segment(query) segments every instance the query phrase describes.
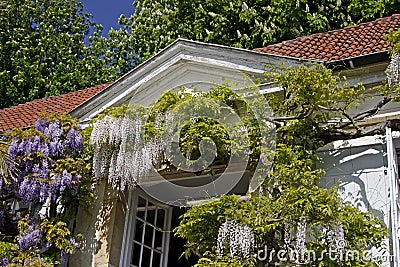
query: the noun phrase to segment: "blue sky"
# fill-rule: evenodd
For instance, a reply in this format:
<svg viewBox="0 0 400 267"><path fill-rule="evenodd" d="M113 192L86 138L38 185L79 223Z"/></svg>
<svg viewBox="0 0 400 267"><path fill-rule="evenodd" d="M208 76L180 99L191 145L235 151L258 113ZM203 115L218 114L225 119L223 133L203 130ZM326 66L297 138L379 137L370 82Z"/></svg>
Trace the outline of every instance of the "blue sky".
<svg viewBox="0 0 400 267"><path fill-rule="evenodd" d="M114 29L119 28L118 19L121 13L125 14L128 18L133 12L133 5L132 7L133 0L80 0L84 5L84 12L92 14L93 16L92 20L99 24L102 24L104 28L103 30L103 34L105 37L112 26Z"/></svg>

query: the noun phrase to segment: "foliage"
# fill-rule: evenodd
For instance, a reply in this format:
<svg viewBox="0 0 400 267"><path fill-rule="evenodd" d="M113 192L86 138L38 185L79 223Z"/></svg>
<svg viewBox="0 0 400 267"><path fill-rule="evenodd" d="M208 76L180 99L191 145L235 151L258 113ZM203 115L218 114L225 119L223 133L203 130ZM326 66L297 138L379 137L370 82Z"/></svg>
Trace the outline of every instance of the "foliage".
<svg viewBox="0 0 400 267"><path fill-rule="evenodd" d="M324 230L333 226L338 223L344 227L346 250L361 252L373 245L379 247L382 240L386 235L386 228L380 220L371 214L361 212L354 208L343 203L343 200L337 195L336 188L326 189L317 186L323 172L312 168L316 156L300 147L281 145L277 148L273 169L264 186L264 192L253 196L244 201L236 195L223 196L220 200L194 207L182 216L181 224L175 230L176 235L187 239L185 256L189 256L194 253L200 256L199 266L225 266L223 262L235 259L238 266L255 266L255 256L247 260L238 258L232 259L227 255L217 256L217 239L219 227L227 220L235 220L244 224L253 229L257 245L256 251L267 247L276 251L283 250L288 251L285 236L288 232L288 225L304 219L307 225L307 235L311 241L307 243L307 249L316 251L318 256L322 256L323 260L311 259L306 266L331 266L332 260L321 251L328 251L332 243L324 243ZM376 266L371 263L364 263L360 260L344 259L341 266ZM296 251L296 243L292 242L289 247ZM271 262L280 262L275 257Z"/></svg>
<svg viewBox="0 0 400 267"><path fill-rule="evenodd" d="M94 148L93 169L96 177L107 176L110 183L120 189L136 185L149 169L162 165L171 168L183 169L185 164L193 164L194 168L205 163L201 161L196 162L207 149L207 155L213 154L215 157L209 169L221 164L226 164L232 155L241 155L243 148L250 148L249 168L254 170L260 150L259 145L261 138L256 118L242 97L238 96L228 85L221 85L211 88L209 92L193 91L182 88L180 91L169 90L147 108L139 106L133 107L126 106L109 108L95 120L91 134L91 143ZM202 140L211 140L215 143L216 151L201 145ZM244 142L241 133L244 127L249 135L250 144ZM234 123L229 122L231 114L239 114L240 120ZM178 146L174 146L170 140L177 138ZM202 112L201 116L189 115L198 111ZM172 152L167 155L160 152L166 149ZM134 171L128 169L132 165L136 166ZM180 159L181 154L185 159L183 163ZM227 126L232 129L228 134ZM175 130L181 126L180 131Z"/></svg>
<svg viewBox="0 0 400 267"><path fill-rule="evenodd" d="M317 258L310 259L305 266L331 266L336 263L342 266L376 266L375 262L345 257L339 264L323 253L336 245L327 241L327 233L333 234L338 239L343 238L344 250L361 253L371 246L380 247L382 239L387 236L387 230L382 221L369 213L361 212L340 198L335 187L328 189L319 187L320 182L325 173L322 169L316 169L315 164L318 160L316 149L336 139L345 139L372 134L359 125L359 121L374 114L379 110L366 111L363 115L351 114L349 110L358 106L368 95L362 85L350 87L344 78L333 75L332 71L320 65L313 64L286 68L282 73L268 73L266 79L281 87L282 91L268 95L269 102L274 111L277 135L275 157L273 163L260 192L256 192L245 201L237 196L223 196L220 200L194 207L182 216L181 224L175 230L176 235L187 239L185 257L195 254L200 257L198 266L229 266L229 261L234 259L237 266L256 266L256 256L249 259L238 258L228 254L218 255L218 236L222 226L226 221L234 220L253 229L257 245L254 249L255 253L266 246L269 252L283 250L287 252L294 251L311 250L316 252ZM304 233L308 238L296 236L295 240L308 240L303 244L285 239L294 231L299 234L301 225L306 225L307 229ZM282 262L276 255L270 259L270 264ZM382 133L383 128L376 128L372 133ZM290 264L296 264L296 259L291 259ZM318 261L319 255L324 258ZM266 261L264 266L270 266Z"/></svg>
<svg viewBox="0 0 400 267"><path fill-rule="evenodd" d="M18 176L9 176L0 180L0 212L1 216L0 235L2 239L0 246L0 258L11 266L47 266L58 263L76 250L78 246L79 235L73 236L69 227L74 218L77 207L87 201L90 194L85 182L90 176L90 158L85 157L83 145L82 134L78 126L78 121L66 115L44 115L38 119L35 126L25 130L17 129L6 133L4 138L8 145L7 155L15 162L8 166Z"/></svg>
<svg viewBox="0 0 400 267"><path fill-rule="evenodd" d="M194 207L182 216L181 224L175 230L175 234L187 240L185 256L196 255L200 257L197 266L255 266L257 262L255 255L248 257L238 257L231 253L221 253L220 247L233 246L229 243L221 243L223 231L229 231L220 227L227 223L243 226L236 229L253 229L256 246L254 252L265 246L276 251L280 250L301 252L306 249L315 251L317 257L309 259L306 266L331 266L334 262L329 254L322 253L338 245L332 236L343 242L336 255L338 257L347 251L362 253L372 246L381 247L381 242L387 235L387 230L382 221L369 213L362 212L343 201L339 196L335 187L329 189L318 187L325 171L315 168L315 163L319 160L316 154L317 149L337 138L346 139L372 133L359 126L359 122L377 111L367 111L361 116L352 114L348 111L360 104L368 95L362 85L349 86L345 79L333 75L332 71L321 65L312 64L286 68L283 72L266 74L267 81L272 81L278 86L282 87L282 91L267 95L269 102L276 115L273 120L277 131L276 149L273 163L260 192L254 192L247 200L234 195L221 196L220 200ZM216 156L212 164L224 164L240 145L235 144L224 125L213 120L215 113L224 118L227 110L238 114L245 126L250 140L250 164L248 168L252 173L260 152L260 125L255 118L249 100L241 97L227 85L218 85L206 92L184 89L177 91L167 91L148 108L126 106L108 109L97 121L103 120L109 117L123 119L130 116L142 116L147 140L164 134L172 124L168 120L177 121L184 120L180 132L178 150L190 160L195 160L200 156L198 143L205 138L211 138L216 145ZM343 258L340 263L344 266L377 266L374 262L358 258ZM107 147L113 149L122 149L119 142L114 148L111 143L115 129L108 129L104 138ZM200 116L179 117L183 114L191 114L195 107L197 111L204 108L207 112ZM173 158L162 158L162 165L173 165ZM173 137L160 138L159 143L168 143ZM275 254L270 260L274 263L282 262ZM291 264L299 263L299 259L289 259ZM375 133L381 133L383 129L376 129ZM246 234L236 233L236 238Z"/></svg>
<svg viewBox="0 0 400 267"><path fill-rule="evenodd" d="M393 53L399 53L400 51L400 30L398 30L390 33L388 37L390 43L393 47L391 51Z"/></svg>
<svg viewBox="0 0 400 267"><path fill-rule="evenodd" d="M399 96L400 88L399 84L400 78L399 80L400 68L400 29L389 34L388 37L389 41L392 46L391 55L391 61L386 71L388 78L388 88L389 92L395 91L395 96L392 98L396 101L399 101Z"/></svg>
<svg viewBox="0 0 400 267"><path fill-rule="evenodd" d="M122 41L126 42L128 36L130 45L140 56L143 61L148 58L178 38L184 38L206 42L250 49L297 37L339 28L391 14L397 11L397 1L391 0L321 0L317 1L297 0L262 1L258 0L236 1L225 0L213 1L161 0L157 1L141 0L134 2L135 12L129 19L122 15L119 22L124 26L129 35L122 34Z"/></svg>
<svg viewBox="0 0 400 267"><path fill-rule="evenodd" d="M27 1L5 0L0 2L1 17L0 22L0 92L2 96L0 103L0 109L36 99L78 90L114 80L117 74L125 71L125 67L119 65L122 59L115 59L111 53L113 44L101 36L101 26L92 22L89 15L83 12L83 4L77 1L43 0ZM119 56L124 55L121 47ZM89 42L86 46L85 39Z"/></svg>
<svg viewBox="0 0 400 267"><path fill-rule="evenodd" d="M331 141L338 139L346 139L372 133L367 133L358 126L358 122L371 115L376 111L367 112L362 116L358 114L350 114L350 110L358 107L369 95L362 84L358 84L351 86L347 83L346 78L334 75L333 71L319 64L308 64L300 66L289 67L284 71L280 73L273 73L267 74L267 78L272 80L283 89L281 92L269 95L269 102L274 111L275 117L277 124L280 141L286 144L301 144L308 149L315 149ZM335 123L331 123L334 117Z"/></svg>

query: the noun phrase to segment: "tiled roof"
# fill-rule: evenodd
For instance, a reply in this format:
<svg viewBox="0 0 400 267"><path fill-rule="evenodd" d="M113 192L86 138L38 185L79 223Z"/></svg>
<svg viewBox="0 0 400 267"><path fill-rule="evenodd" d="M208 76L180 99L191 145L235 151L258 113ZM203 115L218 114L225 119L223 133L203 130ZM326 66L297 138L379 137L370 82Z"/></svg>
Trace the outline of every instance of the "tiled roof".
<svg viewBox="0 0 400 267"><path fill-rule="evenodd" d="M318 59L326 61L330 61L341 60L353 57L366 55L378 52L384 52L389 50L390 48L386 41L386 34L400 28L400 14L394 14L394 15L376 20L371 22L362 23L354 26L350 26L343 29L328 31L328 32L312 34L312 35L298 38L267 46L263 48L257 48L254 50L266 53L288 56L305 59Z"/></svg>
<svg viewBox="0 0 400 267"><path fill-rule="evenodd" d="M67 113L85 101L110 85L110 83L107 83L90 88L68 93L62 95L39 99L16 106L14 106L0 110L0 131L7 131L16 128L21 128L33 125L42 111L46 111L48 113Z"/></svg>

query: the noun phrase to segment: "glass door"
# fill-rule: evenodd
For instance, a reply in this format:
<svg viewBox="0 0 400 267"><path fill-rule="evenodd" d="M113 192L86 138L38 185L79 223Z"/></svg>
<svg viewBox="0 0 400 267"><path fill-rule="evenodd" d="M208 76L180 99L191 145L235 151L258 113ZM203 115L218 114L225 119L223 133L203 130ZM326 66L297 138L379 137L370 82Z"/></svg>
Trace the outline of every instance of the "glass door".
<svg viewBox="0 0 400 267"><path fill-rule="evenodd" d="M122 266L139 267L160 267L167 266L169 236L171 220L171 212L172 208L164 204L158 202L138 190L134 190L131 194L131 211L128 217L128 223L125 224L125 238L123 247L126 247Z"/></svg>

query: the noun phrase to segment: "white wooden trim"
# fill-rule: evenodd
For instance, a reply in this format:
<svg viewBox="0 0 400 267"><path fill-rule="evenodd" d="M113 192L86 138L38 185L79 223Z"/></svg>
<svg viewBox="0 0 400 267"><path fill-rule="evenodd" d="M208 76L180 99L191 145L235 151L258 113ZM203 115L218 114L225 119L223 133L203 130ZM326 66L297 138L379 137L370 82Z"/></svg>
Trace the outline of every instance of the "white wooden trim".
<svg viewBox="0 0 400 267"><path fill-rule="evenodd" d="M135 216L137 208L137 202L140 197L161 207L165 210L163 227L168 231L163 231L163 241L161 255L162 266L167 266L168 260L169 244L171 223L172 217L172 207L159 202L146 194L137 188L129 192L128 199L127 212L125 218L125 222L121 253L119 267L126 267L130 266L131 256L132 256L133 238L136 221L137 221ZM144 231L143 237L144 239L145 232L145 228ZM142 239L141 243L145 242ZM156 237L153 235L153 239ZM148 247L143 244L142 243L143 246Z"/></svg>
<svg viewBox="0 0 400 267"><path fill-rule="evenodd" d="M132 224L133 216L136 212L135 211L135 206L133 202L133 196L132 191L129 191L128 195L128 199L126 213L125 219L124 230L122 245L120 260L119 266L127 266L128 257L130 250L131 246L131 242L128 241L132 239L132 232L131 228L130 228Z"/></svg>
<svg viewBox="0 0 400 267"><path fill-rule="evenodd" d="M394 266L399 266L400 255L400 251L399 229L399 192L399 183L397 161L397 156L394 144L393 142L392 131L390 127L386 127L387 154L388 173L390 188L390 209L391 229L392 249Z"/></svg>

